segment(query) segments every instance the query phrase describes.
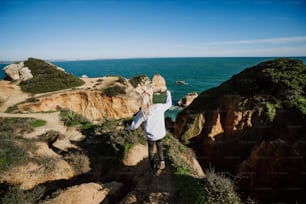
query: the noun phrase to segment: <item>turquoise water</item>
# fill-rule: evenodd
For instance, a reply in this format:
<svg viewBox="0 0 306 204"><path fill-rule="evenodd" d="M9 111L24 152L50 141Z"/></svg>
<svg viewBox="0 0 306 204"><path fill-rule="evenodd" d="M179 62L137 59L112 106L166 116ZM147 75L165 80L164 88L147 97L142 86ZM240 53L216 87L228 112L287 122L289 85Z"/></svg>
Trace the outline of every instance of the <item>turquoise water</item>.
<svg viewBox="0 0 306 204"><path fill-rule="evenodd" d="M221 83L244 69L255 65L263 61L273 59L275 58L259 58L252 58L155 58L133 59L96 60L70 61L53 61L52 63L63 68L68 72L80 77L84 74L90 77L100 77L110 75L119 75L128 78L142 74L152 77L156 73L158 73L165 77L169 91L171 89L174 104L181 98L192 91L196 91L199 93L209 88L217 86ZM179 80L185 81L188 84L180 85L175 83ZM306 57L298 58L305 62L306 62ZM0 72L0 78L4 78L4 73ZM0 64L1 70L6 64Z"/></svg>
<svg viewBox="0 0 306 204"><path fill-rule="evenodd" d="M189 92L196 91L199 93L207 89L218 85L229 78L233 75L238 73L245 68L258 64L258 63L272 58L151 58L147 59L131 59L109 60L70 61L62 62L51 62L63 68L68 72L80 77L84 74L90 77L98 77L110 75L119 75L126 78L130 78L137 75L144 74L150 77L157 73L158 73L165 77L168 89L170 89L172 93L174 103L184 96ZM182 80L186 82L186 85L177 85L175 81ZM306 60L304 57L304 64Z"/></svg>

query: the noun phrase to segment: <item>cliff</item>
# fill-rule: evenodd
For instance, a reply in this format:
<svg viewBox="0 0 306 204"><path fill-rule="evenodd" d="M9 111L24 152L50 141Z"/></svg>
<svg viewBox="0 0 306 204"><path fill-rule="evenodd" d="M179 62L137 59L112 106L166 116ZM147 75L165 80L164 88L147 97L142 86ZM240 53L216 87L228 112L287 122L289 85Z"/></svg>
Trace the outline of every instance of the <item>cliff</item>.
<svg viewBox="0 0 306 204"><path fill-rule="evenodd" d="M306 155L304 150L305 146L306 116L306 67L301 60L278 59L261 63L255 66L244 70L219 86L203 92L193 101L191 105L178 114L174 128L174 135L183 141L190 142L196 150L202 167L214 166L219 171L228 171L236 176L235 179L242 192L262 202L281 202L304 201L305 185L305 167Z"/></svg>
<svg viewBox="0 0 306 204"><path fill-rule="evenodd" d="M127 131L126 127L131 123L131 117L139 108L140 95L144 89L149 89L150 81L148 77L141 75L128 80L118 76L112 76L97 78L89 78L83 77L84 84L78 87L44 93L30 93L22 92L17 82L0 81L0 199L0 203L127 203L237 203L241 201L231 181L222 174L215 173L213 170L203 171L193 151L182 144L169 133L163 141L167 168L157 176L152 174L149 167L147 143L145 133L142 127L132 132ZM163 81L154 81L164 87Z"/></svg>

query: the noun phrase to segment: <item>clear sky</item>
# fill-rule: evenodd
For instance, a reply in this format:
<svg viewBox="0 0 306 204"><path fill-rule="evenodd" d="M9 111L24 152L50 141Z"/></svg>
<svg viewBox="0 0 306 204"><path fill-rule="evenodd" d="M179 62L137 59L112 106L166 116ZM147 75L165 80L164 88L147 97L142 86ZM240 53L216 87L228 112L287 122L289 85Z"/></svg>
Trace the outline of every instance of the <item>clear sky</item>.
<svg viewBox="0 0 306 204"><path fill-rule="evenodd" d="M306 0L220 0L192 0L180 1L166 0L162 1L156 0L102 0L98 1L82 0L0 0L0 60L21 60L31 57L46 59L84 59L107 58L164 57L197 57L240 56L306 56Z"/></svg>

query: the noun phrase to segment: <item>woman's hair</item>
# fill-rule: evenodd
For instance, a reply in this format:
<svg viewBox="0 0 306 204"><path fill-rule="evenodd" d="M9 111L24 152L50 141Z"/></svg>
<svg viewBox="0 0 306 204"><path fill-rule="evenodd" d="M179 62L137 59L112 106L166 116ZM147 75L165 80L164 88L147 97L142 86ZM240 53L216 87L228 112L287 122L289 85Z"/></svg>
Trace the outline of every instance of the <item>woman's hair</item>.
<svg viewBox="0 0 306 204"><path fill-rule="evenodd" d="M152 99L150 95L151 94L149 94L145 92L144 92L142 96L141 111L144 117L146 118L148 115L149 108L152 104Z"/></svg>

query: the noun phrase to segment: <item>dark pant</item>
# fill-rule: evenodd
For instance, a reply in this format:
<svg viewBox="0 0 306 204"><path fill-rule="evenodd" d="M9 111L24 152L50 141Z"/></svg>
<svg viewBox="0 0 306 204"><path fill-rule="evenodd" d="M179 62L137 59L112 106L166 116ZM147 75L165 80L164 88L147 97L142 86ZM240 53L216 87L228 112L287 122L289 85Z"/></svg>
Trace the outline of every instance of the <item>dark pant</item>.
<svg viewBox="0 0 306 204"><path fill-rule="evenodd" d="M148 139L148 149L150 164L151 168L154 169L154 144L156 144L158 154L159 158L160 161L164 161L163 149L162 140L153 141L149 141Z"/></svg>

